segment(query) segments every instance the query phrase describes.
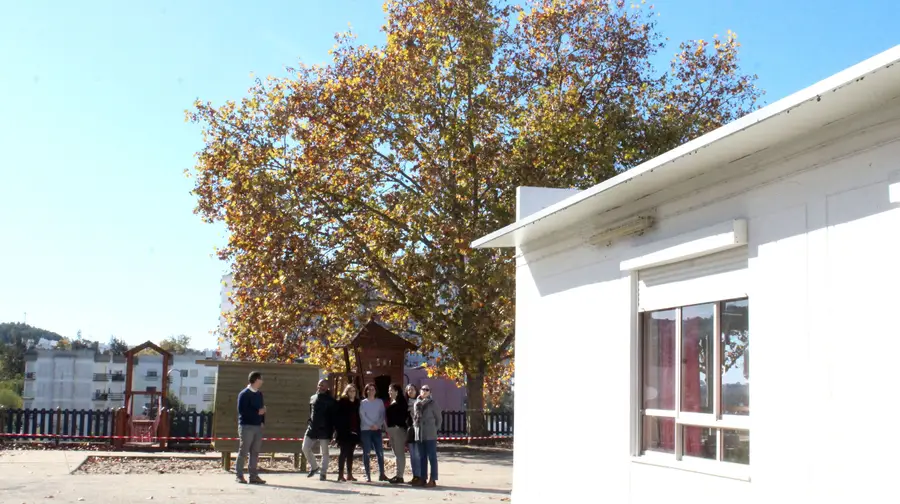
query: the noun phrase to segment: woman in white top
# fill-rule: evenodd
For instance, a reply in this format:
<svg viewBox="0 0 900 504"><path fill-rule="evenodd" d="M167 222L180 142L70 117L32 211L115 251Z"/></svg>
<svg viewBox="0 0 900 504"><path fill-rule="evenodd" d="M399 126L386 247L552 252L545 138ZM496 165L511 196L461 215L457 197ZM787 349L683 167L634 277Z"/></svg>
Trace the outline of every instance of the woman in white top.
<svg viewBox="0 0 900 504"><path fill-rule="evenodd" d="M379 481L389 481L385 473L382 432L385 426L385 407L383 401L375 398L376 386L370 383L365 386L364 391L365 398L360 405L361 430L360 435L363 448L363 462L367 482L371 482L370 469L370 453L374 447L379 468Z"/></svg>

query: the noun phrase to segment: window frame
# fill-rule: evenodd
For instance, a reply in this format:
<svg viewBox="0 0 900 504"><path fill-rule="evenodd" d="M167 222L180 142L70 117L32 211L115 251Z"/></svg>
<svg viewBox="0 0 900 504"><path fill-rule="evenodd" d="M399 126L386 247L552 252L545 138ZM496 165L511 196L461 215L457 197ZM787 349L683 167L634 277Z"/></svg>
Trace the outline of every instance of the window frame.
<svg viewBox="0 0 900 504"><path fill-rule="evenodd" d="M634 430L633 457L636 462L675 467L749 481L750 464L724 461L724 434L726 430L751 431L751 415L726 415L722 413L723 393L721 365L723 357L722 340L722 308L725 303L746 300L749 308L750 295L734 298L714 300L671 307L634 311L633 380L632 398L634 402L633 426ZM682 412L683 340L682 317L684 307L713 304L713 350L712 369L717 371L711 375L713 407L712 413ZM675 310L675 405L673 410L644 408L644 341L645 313ZM674 419L674 453L644 449L644 417L667 418ZM696 427L716 429L716 460L684 454L684 427ZM633 284L637 286L637 272L633 272Z"/></svg>

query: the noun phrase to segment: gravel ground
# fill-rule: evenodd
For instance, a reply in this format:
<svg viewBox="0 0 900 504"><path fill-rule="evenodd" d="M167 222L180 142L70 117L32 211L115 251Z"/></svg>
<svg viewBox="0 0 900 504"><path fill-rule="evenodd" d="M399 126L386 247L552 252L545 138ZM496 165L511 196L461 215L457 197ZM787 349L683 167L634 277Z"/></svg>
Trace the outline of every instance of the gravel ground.
<svg viewBox="0 0 900 504"><path fill-rule="evenodd" d="M129 475L152 474L191 474L200 475L218 473L223 473L220 459L187 459L174 457L170 458L130 457L100 457L90 456L75 474L125 474ZM294 469L293 461L289 458L280 457L273 459L269 457L260 457L259 466L261 474L270 473L296 473L301 471ZM395 475L396 467L394 458L385 456L385 472L390 477ZM360 454L354 458L353 472L355 476L362 477L364 473ZM337 457L331 456L329 463L329 479L337 476ZM377 461L373 455L370 462L373 473L377 475ZM408 459L405 479L412 477Z"/></svg>

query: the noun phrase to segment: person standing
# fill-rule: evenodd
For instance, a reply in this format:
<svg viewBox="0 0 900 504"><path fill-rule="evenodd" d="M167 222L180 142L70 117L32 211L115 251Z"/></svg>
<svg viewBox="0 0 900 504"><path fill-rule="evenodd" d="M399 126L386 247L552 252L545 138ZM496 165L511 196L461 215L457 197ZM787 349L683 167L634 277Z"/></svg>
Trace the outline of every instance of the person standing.
<svg viewBox="0 0 900 504"><path fill-rule="evenodd" d="M382 440L382 430L385 423L385 407L383 401L376 399L376 386L371 383L365 386L364 393L366 397L361 403L360 408L361 430L360 434L363 447L363 462L367 482L371 482L370 465L370 453L374 448L379 468L379 481L389 481L384 472L384 458Z"/></svg>
<svg viewBox="0 0 900 504"><path fill-rule="evenodd" d="M356 481L352 471L354 450L360 441L360 402L355 385L349 384L345 388L341 397L337 404L337 412L335 421L336 431L336 440L340 448L338 482L351 481ZM347 475L345 480L344 474L345 466Z"/></svg>
<svg viewBox="0 0 900 504"><path fill-rule="evenodd" d="M437 454L437 443L438 433L442 424L442 411L430 395L430 386L426 385L421 388L420 396L414 407L414 423L416 438L421 443L420 468L422 479L416 486L435 487L438 477ZM426 483L426 478L429 462L431 466L430 478Z"/></svg>
<svg viewBox="0 0 900 504"><path fill-rule="evenodd" d="M262 432L265 422L266 411L263 395L260 389L263 384L262 373L253 370L248 377L248 386L238 394L237 406L238 416L239 451L235 469L237 482L243 484L248 483L243 474L245 463L249 453L249 484L266 484L258 475L258 458L262 444Z"/></svg>
<svg viewBox="0 0 900 504"><path fill-rule="evenodd" d="M406 388L407 414L407 439L410 456L410 463L413 477L409 485L417 486L423 477L420 468L420 443L416 440L413 420L414 408L419 393L413 384L408 384Z"/></svg>
<svg viewBox="0 0 900 504"><path fill-rule="evenodd" d="M407 424L408 408L402 387L397 383L390 385L389 391L390 403L386 411L386 421L392 450L395 456L397 471L395 477L390 479L390 483L397 484L404 483L406 442L407 432Z"/></svg>
<svg viewBox="0 0 900 504"><path fill-rule="evenodd" d="M317 390L310 400L310 416L301 449L309 462L311 468L307 477L312 477L319 471L321 480L326 480L329 460L329 444L333 438L336 403L329 390L327 380L321 379L317 385ZM322 454L321 469L318 464L313 449L318 444Z"/></svg>

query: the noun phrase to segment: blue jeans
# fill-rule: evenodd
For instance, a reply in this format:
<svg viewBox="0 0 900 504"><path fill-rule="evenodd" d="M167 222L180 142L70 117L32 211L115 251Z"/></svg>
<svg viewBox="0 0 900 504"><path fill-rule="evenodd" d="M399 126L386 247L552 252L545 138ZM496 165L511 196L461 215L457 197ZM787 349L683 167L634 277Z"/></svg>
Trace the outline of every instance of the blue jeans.
<svg viewBox="0 0 900 504"><path fill-rule="evenodd" d="M410 458L412 473L414 477L422 478L422 474L420 469L421 461L420 459L421 445L419 442L411 442L408 444L409 448Z"/></svg>
<svg viewBox="0 0 900 504"><path fill-rule="evenodd" d="M380 430L376 431L367 430L360 432L363 450L363 462L366 476L370 479L370 453L374 447L379 468L379 475L384 474L384 459L382 439L382 434Z"/></svg>
<svg viewBox="0 0 900 504"><path fill-rule="evenodd" d="M428 469L429 461L431 466L430 477L431 481L438 481L437 450L437 440L427 440L420 442L420 465L419 469L421 473L421 478L425 480L425 475Z"/></svg>

